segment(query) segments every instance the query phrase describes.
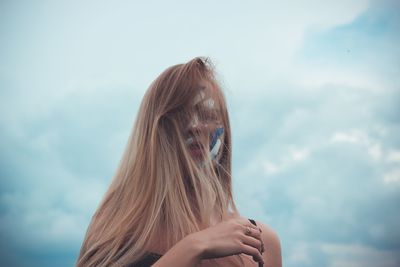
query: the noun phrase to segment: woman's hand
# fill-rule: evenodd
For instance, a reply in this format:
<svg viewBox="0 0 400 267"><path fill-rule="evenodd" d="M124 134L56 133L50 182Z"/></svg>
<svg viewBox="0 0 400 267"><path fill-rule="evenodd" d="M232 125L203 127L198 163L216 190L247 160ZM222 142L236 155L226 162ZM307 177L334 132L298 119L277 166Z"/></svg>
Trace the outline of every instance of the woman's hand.
<svg viewBox="0 0 400 267"><path fill-rule="evenodd" d="M230 220L221 222L213 226L198 232L192 234L189 236L195 240L192 240L202 247L202 252L200 256L201 259L207 259L216 258L239 254L243 253L252 256L254 260L260 263L265 263L261 254L265 250L261 236L261 230L252 224L248 220L241 218L230 219Z"/></svg>

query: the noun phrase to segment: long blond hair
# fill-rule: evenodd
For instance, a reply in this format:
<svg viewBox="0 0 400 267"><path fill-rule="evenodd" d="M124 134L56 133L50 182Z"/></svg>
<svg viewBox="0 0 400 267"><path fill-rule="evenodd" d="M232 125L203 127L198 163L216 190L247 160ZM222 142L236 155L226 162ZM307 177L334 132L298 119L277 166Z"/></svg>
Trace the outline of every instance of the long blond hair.
<svg viewBox="0 0 400 267"><path fill-rule="evenodd" d="M137 261L151 249L151 245L159 239L159 234L164 233L167 250L188 234L207 228L212 224L210 217L217 215L217 220L224 220L230 212L238 213L232 196L231 173L231 134L228 114L223 94L216 80L213 66L208 58L195 58L184 64L175 65L165 70L149 87L142 101L136 121L117 171L99 206L93 216L82 245L76 266L96 266L125 265ZM199 84L203 81L207 81L220 108L220 113L224 130L224 135L221 156L217 165L208 164L200 168L189 154L182 130L191 110L190 106L194 97L202 90Z"/></svg>

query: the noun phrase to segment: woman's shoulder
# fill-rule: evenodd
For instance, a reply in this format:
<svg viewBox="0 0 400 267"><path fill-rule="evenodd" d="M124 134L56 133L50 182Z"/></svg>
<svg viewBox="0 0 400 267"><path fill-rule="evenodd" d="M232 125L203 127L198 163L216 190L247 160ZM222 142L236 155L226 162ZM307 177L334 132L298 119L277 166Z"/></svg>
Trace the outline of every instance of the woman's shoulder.
<svg viewBox="0 0 400 267"><path fill-rule="evenodd" d="M265 251L263 254L265 261L269 263L268 266L278 267L282 267L282 262L281 243L279 237L277 233L273 228L266 224L254 218L246 218L241 216L237 214L231 214L232 218L241 218L247 220L253 220L256 224L262 231L261 235L264 243Z"/></svg>
<svg viewBox="0 0 400 267"><path fill-rule="evenodd" d="M269 245L272 247L279 248L280 251L280 241L279 237L277 233L273 228L266 224L260 221L253 218L247 218L240 216L242 219L251 221L252 223L256 222L254 223L261 229L262 233L262 237L265 244L265 245Z"/></svg>
<svg viewBox="0 0 400 267"><path fill-rule="evenodd" d="M270 262L269 266L280 267L282 266L282 257L280 240L278 234L269 226L259 221L256 221L257 226L261 229L262 233L261 232L262 238L264 243L265 251L263 255L266 262Z"/></svg>

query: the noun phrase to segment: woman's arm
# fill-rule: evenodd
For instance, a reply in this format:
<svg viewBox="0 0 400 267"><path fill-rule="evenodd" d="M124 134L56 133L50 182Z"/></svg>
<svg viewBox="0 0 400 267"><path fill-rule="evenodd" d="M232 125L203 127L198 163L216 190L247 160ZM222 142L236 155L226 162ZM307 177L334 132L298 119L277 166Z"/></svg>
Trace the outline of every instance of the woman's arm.
<svg viewBox="0 0 400 267"><path fill-rule="evenodd" d="M203 249L198 242L197 243L191 234L180 241L163 255L156 263L151 266L156 267L170 266L181 267L191 267L196 266L201 260L201 256L203 252Z"/></svg>
<svg viewBox="0 0 400 267"><path fill-rule="evenodd" d="M184 238L174 246L152 266L155 267L168 267L172 266L179 267L192 267L197 265L201 260L224 257L243 253L252 256L256 262L265 263L261 253L262 241L261 233L258 227L252 225L248 220L241 218L236 218L225 221L201 231L191 234Z"/></svg>

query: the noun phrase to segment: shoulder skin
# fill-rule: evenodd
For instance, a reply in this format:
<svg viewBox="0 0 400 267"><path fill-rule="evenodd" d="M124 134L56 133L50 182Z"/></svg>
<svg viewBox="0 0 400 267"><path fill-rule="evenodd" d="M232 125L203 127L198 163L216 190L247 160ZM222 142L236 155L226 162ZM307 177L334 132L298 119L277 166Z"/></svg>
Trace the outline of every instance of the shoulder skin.
<svg viewBox="0 0 400 267"><path fill-rule="evenodd" d="M259 221L256 221L257 226L262 230L262 238L264 243L265 251L263 254L264 260L266 264L266 267L282 267L282 258L280 241L278 236L275 231L265 224Z"/></svg>

